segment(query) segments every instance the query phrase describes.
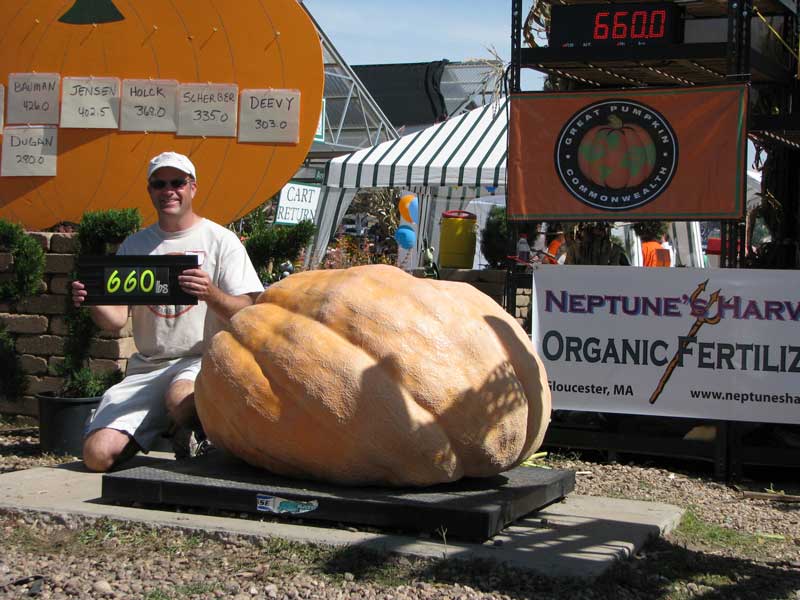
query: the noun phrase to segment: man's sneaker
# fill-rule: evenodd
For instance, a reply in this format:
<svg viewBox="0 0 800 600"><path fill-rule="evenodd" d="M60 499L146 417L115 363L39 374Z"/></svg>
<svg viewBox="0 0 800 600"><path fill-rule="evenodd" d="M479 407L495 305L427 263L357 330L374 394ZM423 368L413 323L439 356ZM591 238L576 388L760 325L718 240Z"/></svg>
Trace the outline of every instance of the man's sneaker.
<svg viewBox="0 0 800 600"><path fill-rule="evenodd" d="M194 456L204 456L216 448L209 439L206 438L198 442L195 452Z"/></svg>
<svg viewBox="0 0 800 600"><path fill-rule="evenodd" d="M171 440L176 459L183 459L205 455L213 446L209 440L205 437L204 432L195 430L185 427L178 427L173 434Z"/></svg>

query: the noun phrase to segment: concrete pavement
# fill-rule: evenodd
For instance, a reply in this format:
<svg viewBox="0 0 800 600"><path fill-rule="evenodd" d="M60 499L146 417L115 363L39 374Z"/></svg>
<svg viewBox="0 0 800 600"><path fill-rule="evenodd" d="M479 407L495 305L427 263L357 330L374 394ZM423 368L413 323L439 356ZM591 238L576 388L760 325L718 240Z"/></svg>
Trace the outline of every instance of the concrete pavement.
<svg viewBox="0 0 800 600"><path fill-rule="evenodd" d="M485 543L475 543L367 532L274 521L264 521L107 504L100 502L102 476L85 470L80 462L54 467L42 467L0 475L0 508L109 518L207 531L215 531L262 537L278 537L288 540L338 546L361 546L408 555L441 558L486 558L533 570L551 576L596 577L618 560L632 556L649 538L669 532L678 524L683 510L668 504L583 496L571 494L564 500L518 520ZM172 459L172 454L152 452L149 456L138 456L131 461L131 467Z"/></svg>

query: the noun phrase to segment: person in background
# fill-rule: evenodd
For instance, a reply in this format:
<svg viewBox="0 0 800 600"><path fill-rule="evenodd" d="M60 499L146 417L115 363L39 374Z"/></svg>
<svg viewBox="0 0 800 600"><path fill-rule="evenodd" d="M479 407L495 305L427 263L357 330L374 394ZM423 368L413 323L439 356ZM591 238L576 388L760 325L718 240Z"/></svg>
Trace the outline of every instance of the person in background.
<svg viewBox="0 0 800 600"><path fill-rule="evenodd" d="M530 252L530 258L533 263L537 263L541 262L547 247L546 239L546 235L548 224L545 222L536 223L535 230L535 235L531 238L528 241Z"/></svg>
<svg viewBox="0 0 800 600"><path fill-rule="evenodd" d="M235 233L196 214L193 209L193 200L198 189L195 166L187 156L173 152L164 152L151 159L147 172L147 191L157 212L157 223L128 237L119 248L117 255L192 254L198 256L198 267L184 270L178 279L181 290L199 299L197 305L139 305L131 307L134 339L138 351L130 357L125 378L106 392L87 426L83 448L83 461L90 470L104 472L133 456L139 450L148 451L165 432L171 432L177 457L192 456L204 437L194 405L194 381L200 369L201 358L206 344L238 310L252 304L263 287L244 247ZM128 322L129 306L90 306L91 317L102 330L117 331ZM75 280L72 284L73 305L80 307L89 295L83 283Z"/></svg>
<svg viewBox="0 0 800 600"><path fill-rule="evenodd" d="M547 264L558 264L559 252L565 240L565 236L562 226L556 225L552 228L551 235L553 236L547 248L547 254L542 261Z"/></svg>
<svg viewBox="0 0 800 600"><path fill-rule="evenodd" d="M670 251L662 245L667 229L667 223L659 221L641 221L633 224L633 229L642 241L641 245L643 264L644 267L669 267L672 265Z"/></svg>

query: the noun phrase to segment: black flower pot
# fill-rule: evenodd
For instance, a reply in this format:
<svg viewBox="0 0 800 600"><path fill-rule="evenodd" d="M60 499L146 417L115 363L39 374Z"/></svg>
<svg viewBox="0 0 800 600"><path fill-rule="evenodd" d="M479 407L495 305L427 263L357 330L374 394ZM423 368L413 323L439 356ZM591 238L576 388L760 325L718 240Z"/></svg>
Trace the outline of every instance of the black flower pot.
<svg viewBox="0 0 800 600"><path fill-rule="evenodd" d="M64 398L56 396L51 393L36 394L38 400L40 441L41 451L59 455L82 456L83 434L86 422L101 401L101 397L75 398Z"/></svg>

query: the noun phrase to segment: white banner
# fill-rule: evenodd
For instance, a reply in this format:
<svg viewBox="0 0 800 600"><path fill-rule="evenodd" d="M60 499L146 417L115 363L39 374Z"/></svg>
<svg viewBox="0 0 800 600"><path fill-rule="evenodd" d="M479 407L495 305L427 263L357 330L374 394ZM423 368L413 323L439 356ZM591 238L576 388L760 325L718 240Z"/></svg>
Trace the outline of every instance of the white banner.
<svg viewBox="0 0 800 600"><path fill-rule="evenodd" d="M533 275L533 341L546 367L555 409L671 416L758 422L800 423L800 273L793 271L728 269L653 269L624 267L565 266L538 268Z"/></svg>

